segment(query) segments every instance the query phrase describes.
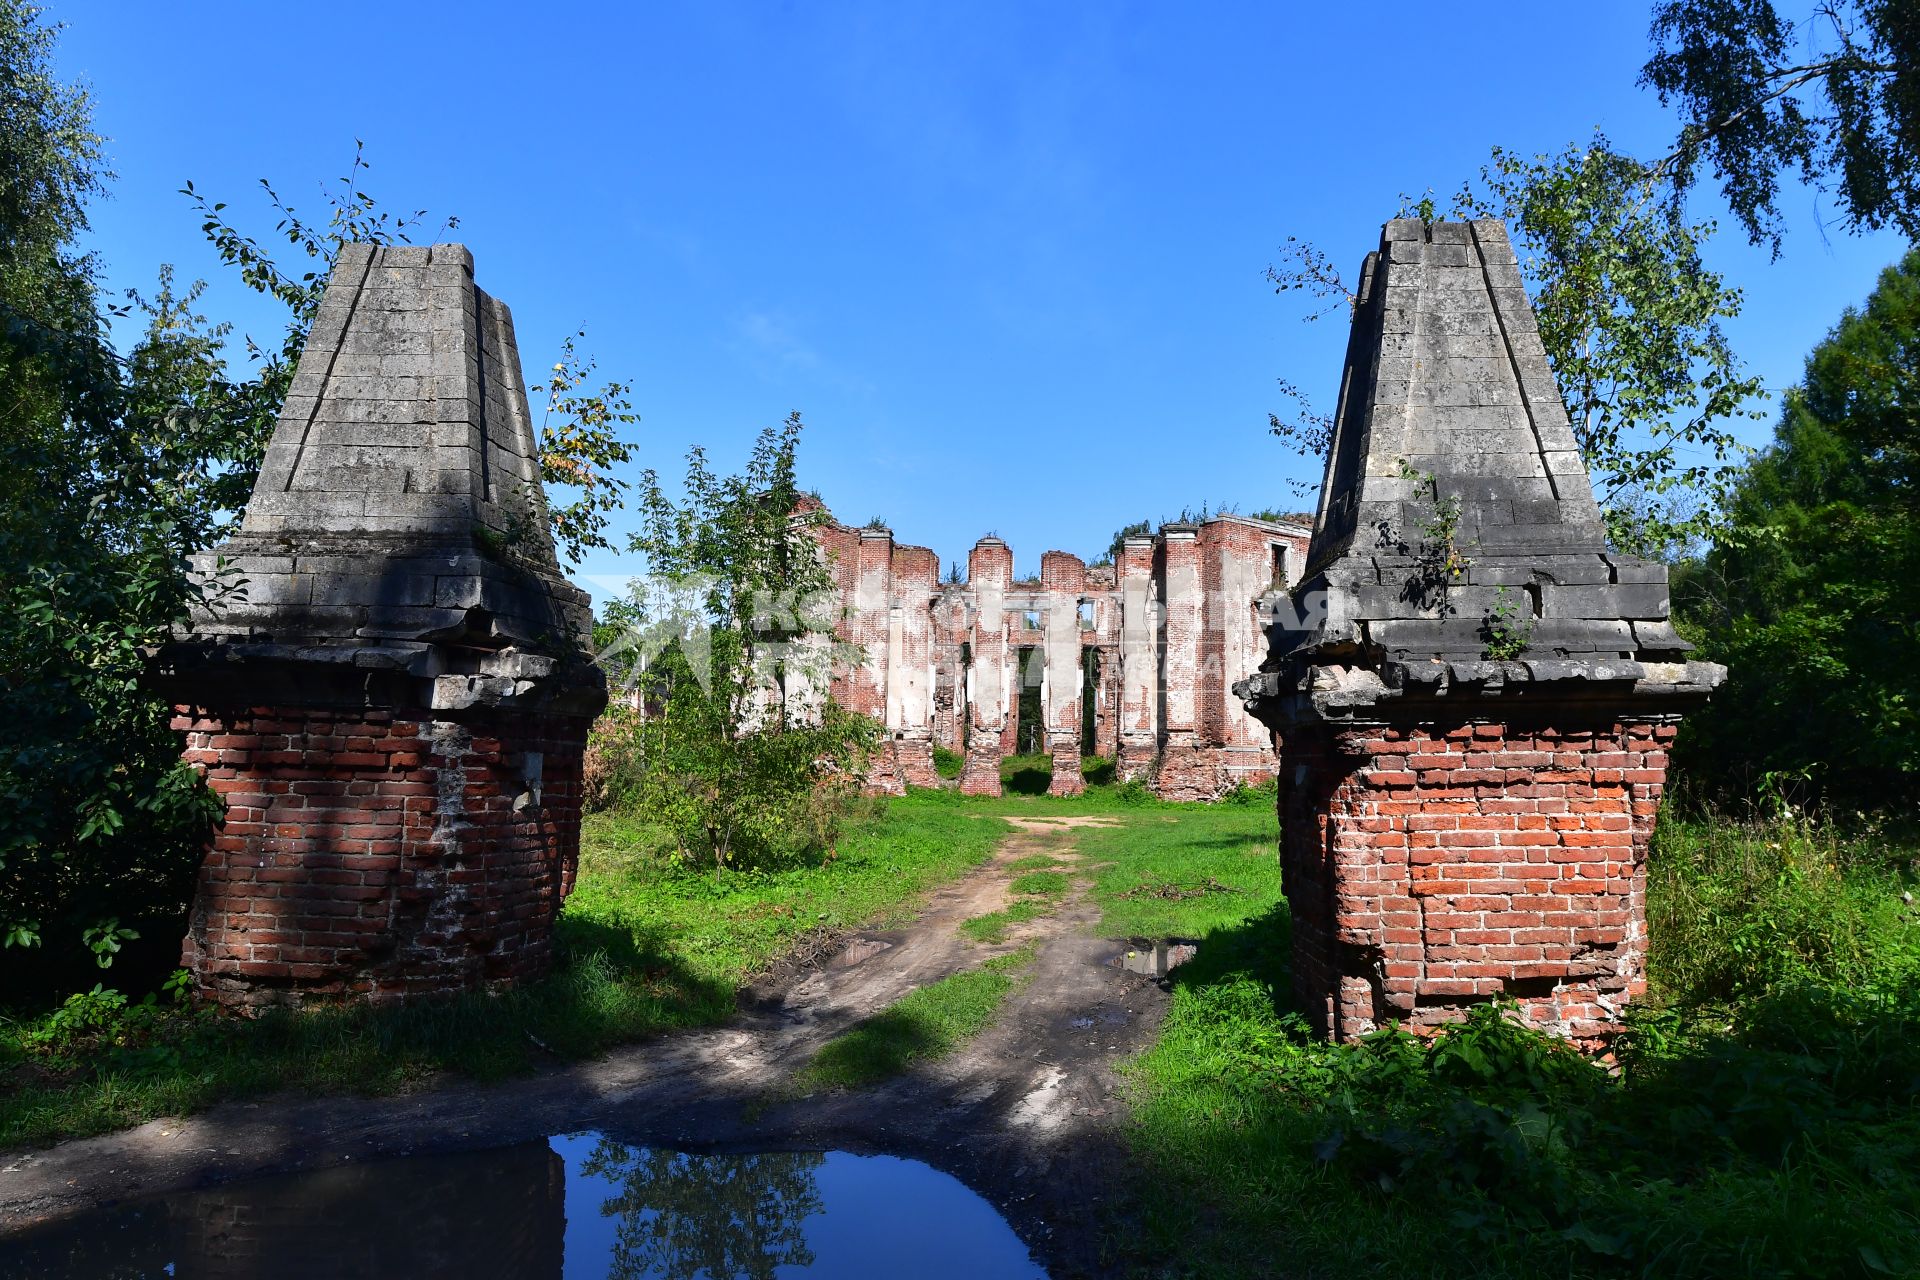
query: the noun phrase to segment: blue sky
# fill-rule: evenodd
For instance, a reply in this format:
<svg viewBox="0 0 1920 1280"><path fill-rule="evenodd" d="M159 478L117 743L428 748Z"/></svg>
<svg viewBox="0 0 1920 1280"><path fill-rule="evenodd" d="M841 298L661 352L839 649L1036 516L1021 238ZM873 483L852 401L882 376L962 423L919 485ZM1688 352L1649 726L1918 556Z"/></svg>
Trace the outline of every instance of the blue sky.
<svg viewBox="0 0 1920 1280"><path fill-rule="evenodd" d="M956 558L989 529L1010 540L1023 573L1050 547L1095 554L1119 525L1201 504L1303 507L1287 480L1318 475L1264 431L1284 375L1331 408L1345 335L1339 318L1309 324L1261 278L1289 233L1318 243L1350 274L1406 192L1453 192L1497 144L1525 152L1555 150L1602 127L1625 149L1655 153L1673 123L1634 78L1646 52L1646 6L963 4L247 4L62 4L61 72L90 81L117 182L93 214L95 244L115 285L149 285L158 262L214 281L204 309L261 333L275 331L272 313L223 274L179 189L188 179L265 234L273 224L253 185L266 176L304 211L365 140L375 194L391 207L458 215L483 286L510 303L530 366L581 325L603 369L635 385L640 463L676 475L688 444L705 444L722 467L739 463L756 429L800 408L809 422L802 477L851 523L883 515L900 537ZM1725 230L1710 256L1748 296L1734 346L1772 387L1791 384L1808 349L1902 248L1896 238L1821 233L1832 207L1798 190L1786 200L1791 236L1779 263ZM631 561L598 555L582 571L605 580Z"/></svg>

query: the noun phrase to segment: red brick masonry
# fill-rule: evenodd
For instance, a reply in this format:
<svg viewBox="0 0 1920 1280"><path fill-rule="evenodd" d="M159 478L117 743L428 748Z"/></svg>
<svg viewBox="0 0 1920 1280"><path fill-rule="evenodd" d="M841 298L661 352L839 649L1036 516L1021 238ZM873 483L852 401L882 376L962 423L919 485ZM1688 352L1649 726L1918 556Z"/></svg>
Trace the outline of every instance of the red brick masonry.
<svg viewBox="0 0 1920 1280"><path fill-rule="evenodd" d="M552 922L572 883L579 848L580 764L589 719L493 710L433 722L428 712L257 707L230 713L182 707L173 726L186 734L186 760L200 767L229 808L202 868L182 962L199 975L203 992L230 1008L285 1003L310 996L383 998L472 988L544 975L550 967Z"/></svg>
<svg viewBox="0 0 1920 1280"><path fill-rule="evenodd" d="M1294 934L1293 984L1296 1001L1324 1032L1345 1040L1398 1019L1417 1031L1457 1017L1472 1002L1505 995L1516 999L1529 1024L1590 1044L1616 1032L1625 1002L1644 988L1644 862L1676 726L1669 723L1617 723L1595 732L1562 730L1546 723L1495 722L1435 727L1296 728L1282 745L1283 869Z"/></svg>

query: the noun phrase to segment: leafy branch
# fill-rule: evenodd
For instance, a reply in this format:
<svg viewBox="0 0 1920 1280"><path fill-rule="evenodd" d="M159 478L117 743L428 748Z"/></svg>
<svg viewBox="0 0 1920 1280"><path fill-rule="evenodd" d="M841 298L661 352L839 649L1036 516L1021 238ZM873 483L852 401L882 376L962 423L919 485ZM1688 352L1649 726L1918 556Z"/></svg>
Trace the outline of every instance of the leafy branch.
<svg viewBox="0 0 1920 1280"><path fill-rule="evenodd" d="M580 355L575 343L586 335L582 329L567 337L546 381L529 388L547 395L538 444L544 483L572 488L579 495L569 503L548 505L553 538L570 562L578 563L588 547L611 549L605 533L610 513L623 507L628 483L611 472L612 467L632 461L633 448L620 429L639 423L639 415L632 409L629 384L610 379L594 391L582 391L598 367L593 357Z"/></svg>
<svg viewBox="0 0 1920 1280"><path fill-rule="evenodd" d="M1529 596L1524 606L1505 584L1496 589L1496 599L1483 624L1482 633L1485 640L1483 656L1491 661L1514 661L1522 657L1530 645L1537 619Z"/></svg>
<svg viewBox="0 0 1920 1280"><path fill-rule="evenodd" d="M1442 498L1436 475L1416 469L1404 458L1399 460L1399 477L1415 481L1415 497L1423 497L1430 505L1430 512L1420 524L1421 541L1418 550L1418 558L1422 567L1421 579L1428 594L1463 577L1472 564L1459 545L1459 531L1464 506L1458 494Z"/></svg>

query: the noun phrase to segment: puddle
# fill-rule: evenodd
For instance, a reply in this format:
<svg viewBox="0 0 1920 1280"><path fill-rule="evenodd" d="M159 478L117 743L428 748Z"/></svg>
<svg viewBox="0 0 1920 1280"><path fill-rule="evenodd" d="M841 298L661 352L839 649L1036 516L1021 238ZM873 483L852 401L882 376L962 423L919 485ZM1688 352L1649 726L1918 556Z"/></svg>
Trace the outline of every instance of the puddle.
<svg viewBox="0 0 1920 1280"><path fill-rule="evenodd" d="M273 1277L277 1280L346 1277L529 1277L589 1280L782 1280L786 1277L1046 1277L991 1204L950 1176L914 1160L816 1152L705 1156L624 1144L587 1133L486 1151L373 1161L148 1199L88 1214L0 1242L0 1275L28 1277Z"/></svg>
<svg viewBox="0 0 1920 1280"><path fill-rule="evenodd" d="M1197 945L1189 940L1177 939L1161 939L1153 940L1135 939L1129 944L1129 948L1120 958L1120 965L1125 971L1163 979L1174 968L1191 960L1197 952Z"/></svg>

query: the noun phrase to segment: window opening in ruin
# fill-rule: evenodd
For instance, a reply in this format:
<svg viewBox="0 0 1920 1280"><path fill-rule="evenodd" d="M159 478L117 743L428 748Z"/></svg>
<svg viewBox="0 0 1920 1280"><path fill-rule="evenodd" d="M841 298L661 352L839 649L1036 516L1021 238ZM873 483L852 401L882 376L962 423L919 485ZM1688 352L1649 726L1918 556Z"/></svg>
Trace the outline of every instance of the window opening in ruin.
<svg viewBox="0 0 1920 1280"><path fill-rule="evenodd" d="M1036 631L1041 629L1041 614L1039 610L1030 609L1023 612L1023 626L1025 630Z"/></svg>
<svg viewBox="0 0 1920 1280"><path fill-rule="evenodd" d="M1090 646L1083 649L1081 664L1082 682L1081 715L1081 733L1082 751L1084 755L1097 755L1098 734L1097 730L1099 711L1098 703L1099 681L1098 651Z"/></svg>
<svg viewBox="0 0 1920 1280"><path fill-rule="evenodd" d="M1080 630L1093 630L1095 626L1095 607L1093 602L1089 600L1081 600L1078 606L1078 615Z"/></svg>
<svg viewBox="0 0 1920 1280"><path fill-rule="evenodd" d="M957 670L954 683L953 708L956 719L958 747L963 752L969 748L972 730L970 713L969 676L973 666L973 656L970 642L963 641L960 645Z"/></svg>
<svg viewBox="0 0 1920 1280"><path fill-rule="evenodd" d="M1287 548L1284 543L1274 543L1271 547L1271 586L1284 589L1289 584L1286 561Z"/></svg>
<svg viewBox="0 0 1920 1280"><path fill-rule="evenodd" d="M1017 648L1018 670L1020 674L1017 704L1018 712L1015 751L1020 754L1035 754L1045 750L1045 729L1042 687L1044 672L1044 650L1041 646L1031 645Z"/></svg>

